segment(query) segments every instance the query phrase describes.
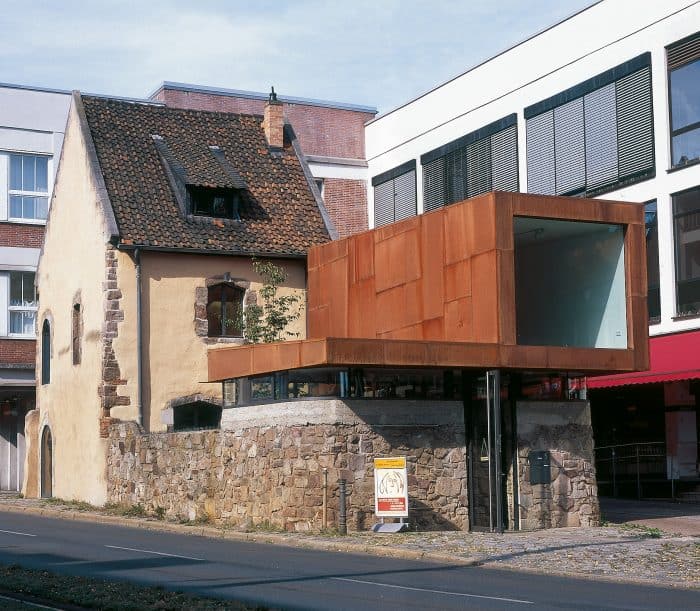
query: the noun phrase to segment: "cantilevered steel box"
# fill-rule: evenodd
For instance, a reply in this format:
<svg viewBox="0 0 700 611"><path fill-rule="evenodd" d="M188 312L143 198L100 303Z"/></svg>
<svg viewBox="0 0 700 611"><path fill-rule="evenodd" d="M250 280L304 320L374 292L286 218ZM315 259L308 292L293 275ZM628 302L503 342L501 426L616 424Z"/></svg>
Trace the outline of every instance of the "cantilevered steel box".
<svg viewBox="0 0 700 611"><path fill-rule="evenodd" d="M642 370L648 368L648 342L644 221L644 205L622 202L495 192L317 247L308 252L308 339L277 344L214 348L209 351L209 381L322 365L493 368L585 374Z"/></svg>

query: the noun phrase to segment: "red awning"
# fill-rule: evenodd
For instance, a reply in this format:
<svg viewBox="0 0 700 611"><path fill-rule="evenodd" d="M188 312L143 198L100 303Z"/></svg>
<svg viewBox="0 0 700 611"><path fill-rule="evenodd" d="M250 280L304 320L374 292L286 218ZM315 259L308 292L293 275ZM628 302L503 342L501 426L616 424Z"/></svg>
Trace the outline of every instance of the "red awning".
<svg viewBox="0 0 700 611"><path fill-rule="evenodd" d="M602 376L588 377L586 386L590 389L604 388L636 384L645 384L690 379L700 379L700 330L650 338L650 367L649 371Z"/></svg>

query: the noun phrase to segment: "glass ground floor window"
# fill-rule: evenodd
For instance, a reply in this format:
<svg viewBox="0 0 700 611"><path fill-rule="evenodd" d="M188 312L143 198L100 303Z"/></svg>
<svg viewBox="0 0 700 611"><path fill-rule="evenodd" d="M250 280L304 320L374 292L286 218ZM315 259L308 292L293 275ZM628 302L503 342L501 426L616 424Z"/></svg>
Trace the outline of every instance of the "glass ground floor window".
<svg viewBox="0 0 700 611"><path fill-rule="evenodd" d="M700 186L672 195L674 222L675 249L676 263L676 316L690 316L700 314Z"/></svg>

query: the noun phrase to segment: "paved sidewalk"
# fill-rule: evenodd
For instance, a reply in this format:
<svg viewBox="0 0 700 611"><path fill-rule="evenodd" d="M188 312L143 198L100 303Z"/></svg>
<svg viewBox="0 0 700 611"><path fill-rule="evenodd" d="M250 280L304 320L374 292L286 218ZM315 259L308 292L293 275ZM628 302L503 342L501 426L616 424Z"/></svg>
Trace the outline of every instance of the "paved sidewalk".
<svg viewBox="0 0 700 611"><path fill-rule="evenodd" d="M700 504L680 503L667 500L636 500L601 497L600 502L601 510L604 520L615 524L626 523L639 524L669 532L700 537Z"/></svg>
<svg viewBox="0 0 700 611"><path fill-rule="evenodd" d="M488 533L438 532L405 533L397 534L352 533L344 537L325 534L266 532L262 531L244 532L201 524L180 524L148 518L132 518L114 515L95 509L80 511L77 504L62 505L52 501L14 498L8 495L0 495L0 525L2 521L2 511L22 511L69 519L116 523L146 529L174 531L235 540L263 541L275 544L455 563L476 564L489 567L573 576L580 578L607 579L664 586L700 589L700 537L656 531L645 526L613 525L597 528L566 528L532 532L514 532L501 535Z"/></svg>

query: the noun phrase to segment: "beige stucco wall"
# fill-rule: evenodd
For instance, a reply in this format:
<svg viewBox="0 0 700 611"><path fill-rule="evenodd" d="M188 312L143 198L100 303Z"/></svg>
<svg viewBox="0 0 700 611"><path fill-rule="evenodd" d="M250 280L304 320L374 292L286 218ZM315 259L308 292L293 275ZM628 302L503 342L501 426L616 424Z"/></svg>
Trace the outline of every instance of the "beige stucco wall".
<svg viewBox="0 0 700 611"><path fill-rule="evenodd" d="M48 318L51 324L51 382L41 385L42 341L37 341L37 404L40 414L37 434L40 436L45 426L50 426L53 435L54 496L67 499L78 499L100 504L106 499L105 466L105 440L99 437L100 403L97 390L101 375L102 289L104 277L106 232L104 220L97 204L98 198L90 173L86 152L75 113L71 111L68 124L61 163L37 277L40 300L37 322L40 338L43 321ZM81 365L73 365L71 347L71 314L75 298L79 293L83 314L82 359ZM28 457L27 468L36 470L41 461ZM40 446L37 439L29 447L35 449Z"/></svg>
<svg viewBox="0 0 700 611"><path fill-rule="evenodd" d="M144 426L151 431L166 430L161 418L162 410L169 407L169 402L184 397L199 395L221 398L221 384L207 384L207 349L212 344L195 333L195 290L206 287L206 279L229 273L232 280L250 281L250 290L258 290L261 286L259 277L255 274L250 258L243 257L147 252L141 252L142 280L144 391L143 396ZM131 406L112 408L111 416L122 419L135 419L137 402L135 381L136 377L136 276L132 258L128 254L119 253L118 260L119 287L123 295L121 305L124 312L125 324L120 325L119 336L114 341L115 352L120 365L122 377L128 381L126 388L120 389L120 394L131 393ZM288 277L279 294L303 290L305 286L305 263L298 260L280 260L275 262L284 268ZM306 331L305 311L290 329L304 339Z"/></svg>

